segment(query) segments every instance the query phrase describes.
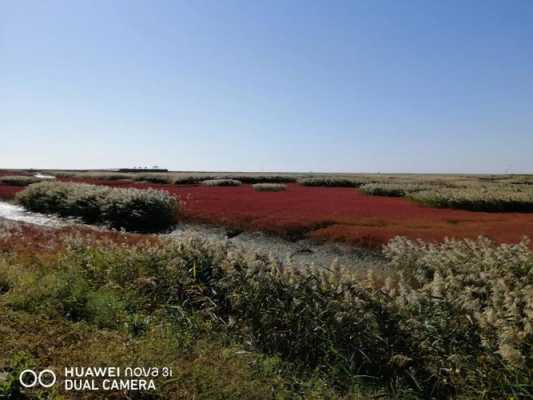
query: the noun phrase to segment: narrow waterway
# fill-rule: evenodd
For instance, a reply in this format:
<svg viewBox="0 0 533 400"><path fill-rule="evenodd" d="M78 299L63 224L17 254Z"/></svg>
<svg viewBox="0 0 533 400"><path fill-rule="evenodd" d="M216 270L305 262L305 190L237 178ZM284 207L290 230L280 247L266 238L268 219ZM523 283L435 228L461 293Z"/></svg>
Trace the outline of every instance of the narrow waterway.
<svg viewBox="0 0 533 400"><path fill-rule="evenodd" d="M11 203L0 201L0 218L3 218L14 221L29 223L41 226L55 227L59 227L67 225L68 221L63 219L48 215L26 211L23 207Z"/></svg>
<svg viewBox="0 0 533 400"><path fill-rule="evenodd" d="M56 179L55 176L42 174L40 173L38 173L33 176L40 179Z"/></svg>

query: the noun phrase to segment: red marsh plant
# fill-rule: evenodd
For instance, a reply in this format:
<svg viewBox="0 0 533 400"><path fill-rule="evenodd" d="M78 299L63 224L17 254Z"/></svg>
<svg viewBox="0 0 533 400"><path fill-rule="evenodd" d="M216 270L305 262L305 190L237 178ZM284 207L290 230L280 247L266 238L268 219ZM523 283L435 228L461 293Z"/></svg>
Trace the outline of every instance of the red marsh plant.
<svg viewBox="0 0 533 400"><path fill-rule="evenodd" d="M25 187L18 186L4 185L0 185L0 199L5 200L12 200L18 192L22 191Z"/></svg>
<svg viewBox="0 0 533 400"><path fill-rule="evenodd" d="M212 187L201 185L180 185L154 184L126 181L86 181L90 183L119 188L151 189L162 190L179 199L183 216L193 222L219 224L244 230L259 230L284 235L295 226L320 227L306 231L317 240L337 240L359 245L369 243L380 246L395 236L404 236L414 239L421 238L428 241L442 241L445 237L474 238L485 235L501 243L518 242L524 234L533 238L533 213L496 213L490 214L456 209L428 207L408 199L383 196L369 196L356 189L339 187L313 187L296 184L288 184L288 190L271 195L254 191L248 184L237 187ZM442 186L464 180L462 176L452 179L412 179L412 181L432 185L442 181ZM0 185L0 196L11 197L17 188ZM332 222L326 229L320 225L324 220ZM472 187L481 186L472 182L473 178L467 183ZM529 185L512 185L521 188Z"/></svg>

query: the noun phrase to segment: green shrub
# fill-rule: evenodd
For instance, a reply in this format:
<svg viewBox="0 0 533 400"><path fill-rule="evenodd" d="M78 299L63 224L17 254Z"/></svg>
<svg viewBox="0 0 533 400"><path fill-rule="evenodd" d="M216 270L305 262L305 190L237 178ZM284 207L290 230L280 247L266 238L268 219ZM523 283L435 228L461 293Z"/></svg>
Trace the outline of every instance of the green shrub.
<svg viewBox="0 0 533 400"><path fill-rule="evenodd" d="M253 187L255 191L266 192L275 192L284 191L288 188L285 184L273 183L256 183L258 184L253 184Z"/></svg>
<svg viewBox="0 0 533 400"><path fill-rule="evenodd" d="M239 186L243 183L241 181L233 179L209 179L211 180L207 180L201 181L201 184L205 186Z"/></svg>
<svg viewBox="0 0 533 400"><path fill-rule="evenodd" d="M78 185L55 182L48 182L46 181L30 185L24 190L16 194L16 201L31 211L46 213L56 213L64 216L68 216L66 202L68 197L74 197L76 191L75 186L81 193L85 189L89 190L89 185Z"/></svg>
<svg viewBox="0 0 533 400"><path fill-rule="evenodd" d="M32 176L24 176L20 175L22 176L1 176L0 179L0 184L10 185L13 186L27 186L33 183L36 183L41 181L42 179L37 178Z"/></svg>
<svg viewBox="0 0 533 400"><path fill-rule="evenodd" d="M101 209L103 219L106 223L115 228L122 228L133 231L157 231L165 229L177 223L178 213L178 202L174 197L165 192L156 190L118 189L112 189L106 197Z"/></svg>
<svg viewBox="0 0 533 400"><path fill-rule="evenodd" d="M115 329L125 323L127 317L127 313L124 302L112 289L103 287L92 291L87 294L86 303L86 320L89 322L94 324L100 328L109 329Z"/></svg>
<svg viewBox="0 0 533 400"><path fill-rule="evenodd" d="M21 399L25 397L22 391L23 389L19 379L22 372L27 369L32 369L36 367L37 363L30 353L19 351L11 355L8 360L9 369L8 372L0 372L0 398L13 399Z"/></svg>
<svg viewBox="0 0 533 400"><path fill-rule="evenodd" d="M58 208L57 213L64 216L79 218L88 223L95 223L102 222L102 210L109 195L113 189L103 186L98 186L82 184L75 187L69 185L70 190L64 194L65 196ZM45 212L54 212L50 210L42 210Z"/></svg>
<svg viewBox="0 0 533 400"><path fill-rule="evenodd" d="M12 289L9 293L9 305L17 310L22 310L33 313L41 313L53 317L62 316L73 321L78 321L87 319L86 305L89 286L87 281L83 277L67 271L63 272L45 270L35 271L36 272L25 271L25 273L16 275L12 278Z"/></svg>
<svg viewBox="0 0 533 400"><path fill-rule="evenodd" d="M177 200L167 193L154 190L120 189L84 184L78 184L58 182L41 182L27 187L24 191L17 194L16 200L29 210L47 213L53 213L63 216L77 217L88 223L102 223L112 227L135 231L156 231L165 229L177 222L179 208Z"/></svg>

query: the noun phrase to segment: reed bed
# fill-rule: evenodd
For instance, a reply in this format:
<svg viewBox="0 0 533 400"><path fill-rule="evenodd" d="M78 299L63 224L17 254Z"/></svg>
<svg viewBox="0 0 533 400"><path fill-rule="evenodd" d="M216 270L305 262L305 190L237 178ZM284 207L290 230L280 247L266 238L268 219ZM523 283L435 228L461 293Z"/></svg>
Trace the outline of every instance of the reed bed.
<svg viewBox="0 0 533 400"><path fill-rule="evenodd" d="M99 172L95 171L89 172L56 171L50 173L59 178L70 178L83 179L106 180L114 181L117 180L131 180L135 178L136 174L129 173L111 172Z"/></svg>
<svg viewBox="0 0 533 400"><path fill-rule="evenodd" d="M138 181L151 183L158 184L169 184L174 183L174 182L171 175L167 174L159 173L144 173L142 174L136 173L133 178L134 181Z"/></svg>
<svg viewBox="0 0 533 400"><path fill-rule="evenodd" d="M229 186L239 186L243 183L241 181L233 179L209 179L211 180L207 180L201 181L201 184L205 186L215 187L216 186L226 187Z"/></svg>
<svg viewBox="0 0 533 400"><path fill-rule="evenodd" d="M364 178L356 178L334 177L310 177L306 178L298 179L298 183L304 186L308 186L323 187L321 186L330 187L353 187L357 188L364 184L369 182L369 180Z"/></svg>
<svg viewBox="0 0 533 400"><path fill-rule="evenodd" d="M278 183L256 183L258 184L253 184L253 187L255 191L262 192L277 192L284 191L287 189L287 185Z"/></svg>
<svg viewBox="0 0 533 400"><path fill-rule="evenodd" d="M92 223L102 223L111 227L135 231L156 231L165 229L176 224L179 212L179 205L177 199L165 192L154 190L123 189L92 185L58 182L40 182L29 186L23 191L16 194L16 201L31 211L56 214L62 216L79 218L85 222Z"/></svg>
<svg viewBox="0 0 533 400"><path fill-rule="evenodd" d="M405 183L401 184L395 183L372 183L363 185L360 188L361 191L369 195L378 196L403 197L411 193L426 190L431 190L432 187L426 184L412 183Z"/></svg>
<svg viewBox="0 0 533 400"><path fill-rule="evenodd" d="M408 195L411 199L432 207L447 208L454 208L474 211L497 212L533 212L533 188L529 186L518 186L512 187L505 185L486 185L482 186L472 187L461 189L434 189L415 192Z"/></svg>

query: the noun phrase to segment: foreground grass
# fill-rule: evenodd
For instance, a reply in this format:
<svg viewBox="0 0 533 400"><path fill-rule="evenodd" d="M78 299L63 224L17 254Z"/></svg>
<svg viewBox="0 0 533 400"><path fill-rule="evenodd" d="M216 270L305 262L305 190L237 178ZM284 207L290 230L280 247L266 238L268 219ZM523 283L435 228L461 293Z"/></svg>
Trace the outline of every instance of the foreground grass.
<svg viewBox="0 0 533 400"><path fill-rule="evenodd" d="M173 368L173 379L158 379L158 390L142 393L130 392L128 398L226 399L248 399L331 398L336 394L320 377L305 379L291 378L291 370L278 358L265 356L254 352L244 351L242 347L214 335L210 327L187 318L151 318L149 329L142 334L132 335L120 330L103 330L85 322L73 322L59 318L50 318L45 315L36 318L34 314L14 311L3 304L0 308L0 333L3 339L0 345L0 366L10 374L0 384L0 396L16 399L33 398L69 398L74 393L62 394L62 389L44 390L23 390L18 383L18 375L23 369L49 366L59 371L65 366L156 366ZM95 392L77 393L75 397L88 398L125 398L124 393L114 392L103 394Z"/></svg>
<svg viewBox="0 0 533 400"><path fill-rule="evenodd" d="M160 270L157 279L146 268L166 269L167 256L159 259L162 243L151 238L144 240L139 236L90 231L78 233L69 228L50 238L50 232L26 226L22 229L8 228L4 224L0 238L0 376L0 398L21 399L70 398L74 392L62 393L62 389L38 390L23 389L18 382L18 375L23 369L48 367L60 372L65 366L146 366L169 367L174 371L173 378L157 380L157 391L121 393L75 392L75 398L212 399L364 399L368 396L385 395L382 389L360 388L357 384L340 394L321 371L298 368L278 356L262 353L249 344L205 304L194 305L192 299L199 301L202 283L202 250L198 243L189 242L182 250L188 249L179 262L193 275L196 264L199 276L182 282L185 292L169 296L180 284ZM23 246L19 241L21 236L27 240ZM214 254L207 252L205 262Z"/></svg>
<svg viewBox="0 0 533 400"><path fill-rule="evenodd" d="M461 399L532 398L533 334L531 319L533 312L533 256L525 243L513 246L497 246L487 241L450 241L438 246L398 239L386 246L384 254L398 274L377 277L371 270L366 278L338 269L310 270L286 269L273 260L260 255L236 253L227 247L194 239L181 241L132 239L127 235L98 237L74 235L57 236L33 252L30 239L23 248L11 245L21 238L20 231L5 230L0 237L0 363L8 374L1 384L4 396L33 396L22 392L16 381L17 371L26 366L125 365L172 366L177 374L171 381L162 382L157 392L143 393L143 398L247 399L336 398Z"/></svg>

